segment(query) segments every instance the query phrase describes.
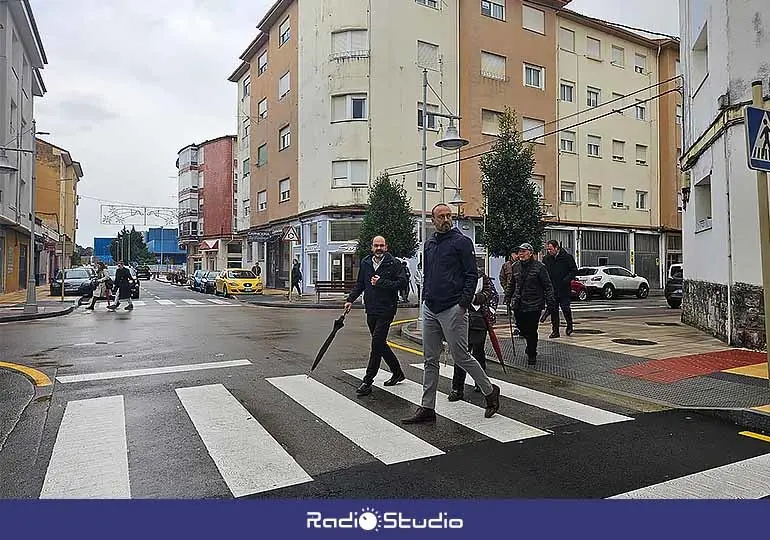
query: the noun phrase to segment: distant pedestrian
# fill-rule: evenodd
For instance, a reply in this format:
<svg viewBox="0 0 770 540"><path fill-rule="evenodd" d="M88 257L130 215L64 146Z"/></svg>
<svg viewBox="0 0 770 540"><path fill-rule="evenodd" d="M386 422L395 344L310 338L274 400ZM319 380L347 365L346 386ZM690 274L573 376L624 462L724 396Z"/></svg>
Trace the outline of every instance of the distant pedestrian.
<svg viewBox="0 0 770 540"><path fill-rule="evenodd" d="M126 312L134 309L131 296L133 279L129 269L125 266L123 261L119 261L114 281L116 294L115 293L116 301L109 309L113 310L117 310L120 305L120 299L126 299L128 304L125 308Z"/></svg>
<svg viewBox="0 0 770 540"><path fill-rule="evenodd" d="M400 261L403 265L406 281L406 283L400 292L402 297L403 302L407 303L409 299L409 295L411 287L411 275L407 260Z"/></svg>
<svg viewBox="0 0 770 540"><path fill-rule="evenodd" d="M384 359L392 375L383 385L391 386L405 380L405 376L397 358L387 342L388 331L398 309L398 295L407 280L404 270L404 265L387 252L388 247L384 236L373 237L371 249L372 254L361 260L356 286L348 295L345 306L345 313L349 313L353 303L363 293L368 326L371 336L371 345L370 356L366 372L362 383L356 391L357 395L362 396L370 394L372 390L372 385L381 365L381 360Z"/></svg>
<svg viewBox="0 0 770 540"><path fill-rule="evenodd" d="M257 276L261 276L261 268L258 262L252 267L252 272Z"/></svg>
<svg viewBox="0 0 770 540"><path fill-rule="evenodd" d="M509 318L512 316L511 303L513 287L513 277L517 270L519 262L518 257L518 249L511 252L509 260L504 263L501 269L499 276L500 282L504 292L504 304L506 307L506 314ZM514 335L519 335L520 333L517 325L514 322L514 327L513 331Z"/></svg>
<svg viewBox="0 0 770 540"><path fill-rule="evenodd" d="M299 261L295 259L293 263L291 285L289 297L295 288L299 297L303 296L302 295L301 285L303 277L301 272L300 265Z"/></svg>
<svg viewBox="0 0 770 540"><path fill-rule="evenodd" d="M500 388L493 385L478 361L468 352L468 310L473 302L478 280L477 265L471 240L452 226L452 211L448 205L442 203L434 207L431 214L436 231L426 243L425 248L423 297L423 329L422 333L424 358L423 389L421 404L413 416L401 421L407 424L435 421L435 403L439 380L439 359L444 341L447 342L454 364L469 374L486 398L485 417L489 418L498 411L500 402Z"/></svg>
<svg viewBox="0 0 770 540"><path fill-rule="evenodd" d="M94 311L96 302L103 299L106 300L108 310L110 307L110 290L111 280L107 271L106 266L102 261L97 264L96 277L96 284L92 294L91 302L85 309Z"/></svg>
<svg viewBox="0 0 770 540"><path fill-rule="evenodd" d="M516 272L513 277L515 282L512 300L512 309L521 334L526 340L526 353L529 365L535 365L537 356L538 332L538 324L541 313L546 305L551 311L555 304L552 282L543 263L534 259L532 244L524 243L519 248L519 264Z"/></svg>
<svg viewBox="0 0 770 540"><path fill-rule="evenodd" d="M562 248L556 240L549 240L546 245L547 253L543 260L553 286L555 302L551 315L552 331L550 338L556 338L560 337L559 307L563 313L566 323L565 333L569 337L573 332L573 320L571 308L571 282L576 278L577 268L574 257Z"/></svg>

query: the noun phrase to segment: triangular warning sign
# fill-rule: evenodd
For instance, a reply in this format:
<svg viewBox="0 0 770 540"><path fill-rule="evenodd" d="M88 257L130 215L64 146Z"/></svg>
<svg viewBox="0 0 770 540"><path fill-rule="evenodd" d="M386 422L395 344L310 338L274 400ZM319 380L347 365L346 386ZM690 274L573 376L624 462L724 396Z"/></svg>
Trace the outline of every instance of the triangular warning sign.
<svg viewBox="0 0 770 540"><path fill-rule="evenodd" d="M770 161L770 119L767 112L765 112L762 118L751 153L751 159L765 161Z"/></svg>
<svg viewBox="0 0 770 540"><path fill-rule="evenodd" d="M289 226L291 227L287 227L285 231L283 236L283 240L289 242L298 242L299 238L294 228L294 227Z"/></svg>

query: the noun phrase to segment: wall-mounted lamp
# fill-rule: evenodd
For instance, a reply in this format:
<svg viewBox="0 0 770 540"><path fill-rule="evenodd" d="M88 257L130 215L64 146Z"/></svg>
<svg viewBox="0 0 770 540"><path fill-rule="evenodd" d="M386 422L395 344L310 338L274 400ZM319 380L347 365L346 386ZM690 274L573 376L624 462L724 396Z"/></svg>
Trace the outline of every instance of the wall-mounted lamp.
<svg viewBox="0 0 770 540"><path fill-rule="evenodd" d="M685 186L681 188L682 203L682 207L686 212L688 202L689 202L690 197L691 189L689 186Z"/></svg>

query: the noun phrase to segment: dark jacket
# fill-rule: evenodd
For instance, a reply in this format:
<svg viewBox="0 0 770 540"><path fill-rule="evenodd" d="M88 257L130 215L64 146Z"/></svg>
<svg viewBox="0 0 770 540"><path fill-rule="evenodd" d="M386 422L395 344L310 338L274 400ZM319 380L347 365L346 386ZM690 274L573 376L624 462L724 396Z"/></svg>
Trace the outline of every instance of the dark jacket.
<svg viewBox="0 0 770 540"><path fill-rule="evenodd" d="M442 234L435 232L425 245L424 288L423 298L428 308L434 313L440 313L456 305L467 309L472 302L478 279L477 267L472 241L457 229L453 228Z"/></svg>
<svg viewBox="0 0 770 540"><path fill-rule="evenodd" d="M554 293L556 297L564 297L569 298L571 293L571 281L575 279L577 271L577 266L574 258L570 253L560 248L556 256L547 255L543 258L543 262L547 270L554 289Z"/></svg>
<svg viewBox="0 0 770 540"><path fill-rule="evenodd" d="M361 260L356 287L348 294L347 301L353 303L363 292L366 312L369 315L388 315L395 314L398 304L398 292L406 286L407 282L403 264L394 258L391 254L386 252L380 265L375 272L372 254ZM375 275L381 276L375 287L371 283L371 278Z"/></svg>
<svg viewBox="0 0 770 540"><path fill-rule="evenodd" d="M519 261L514 274L515 288L513 293L512 306L513 310L523 312L542 311L547 303L550 310L555 303L552 283L545 267L542 262L532 259L528 262Z"/></svg>
<svg viewBox="0 0 770 540"><path fill-rule="evenodd" d="M131 296L131 285L133 280L130 272L128 268L124 267L122 268L117 268L115 276L114 286L118 293L118 297L121 299L127 298Z"/></svg>
<svg viewBox="0 0 770 540"><path fill-rule="evenodd" d="M479 279L482 279L482 289L477 293L475 293L472 304L476 304L480 307L476 310L475 306L471 305L468 311L469 317L469 330L476 331L486 331L488 328L487 324L494 325L496 321L496 313L499 297L491 279L481 270L479 270Z"/></svg>

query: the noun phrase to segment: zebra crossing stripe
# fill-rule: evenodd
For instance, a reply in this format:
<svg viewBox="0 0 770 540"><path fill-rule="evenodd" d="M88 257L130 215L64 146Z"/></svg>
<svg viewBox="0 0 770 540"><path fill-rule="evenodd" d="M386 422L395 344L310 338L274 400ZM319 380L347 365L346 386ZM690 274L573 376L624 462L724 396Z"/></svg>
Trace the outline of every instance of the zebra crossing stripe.
<svg viewBox="0 0 770 540"><path fill-rule="evenodd" d="M485 418L480 407L464 401L448 402L446 393L437 392L435 412L440 415L486 436L501 442L508 442L549 435L547 432L498 414L490 418ZM385 387L383 383L392 376L387 371L380 371L375 379L375 386L415 404L420 406L423 386L408 379L394 386ZM363 379L366 369L353 369L344 371L359 379Z"/></svg>
<svg viewBox="0 0 770 540"><path fill-rule="evenodd" d="M40 495L40 499L119 499L130 498L128 459L123 395L68 401L58 432Z"/></svg>
<svg viewBox="0 0 770 540"><path fill-rule="evenodd" d="M306 409L360 447L385 464L397 463L440 455L445 453L359 404L305 375L296 375L266 379L272 384Z"/></svg>
<svg viewBox="0 0 770 540"><path fill-rule="evenodd" d="M210 385L176 389L176 393L221 475L234 497L239 497L312 481L313 479L239 402L222 384Z"/></svg>
<svg viewBox="0 0 770 540"><path fill-rule="evenodd" d="M546 410L593 425L602 425L633 420L633 418L608 411L563 398L490 377L492 382L500 387L502 396ZM440 370L440 376L450 379L453 377L454 367L441 365ZM424 364L411 364L414 368L424 369Z"/></svg>
<svg viewBox="0 0 770 540"><path fill-rule="evenodd" d="M614 496L609 499L758 499L770 496L770 477L766 474L770 467L770 453L692 474Z"/></svg>
<svg viewBox="0 0 770 540"><path fill-rule="evenodd" d="M187 372L203 370L237 367L251 365L250 359L241 359L239 360L233 360L203 363L179 365L165 366L153 368L144 368L129 370L120 370L105 372L88 373L76 375L67 375L57 376L56 380L61 383L71 383L132 377L173 373Z"/></svg>
<svg viewBox="0 0 770 540"><path fill-rule="evenodd" d="M183 299L182 301L187 304L190 305L203 305L204 303L194 299Z"/></svg>
<svg viewBox="0 0 770 540"><path fill-rule="evenodd" d="M142 307L146 306L146 302L142 301L133 301L133 304L138 307Z"/></svg>
<svg viewBox="0 0 770 540"><path fill-rule="evenodd" d="M215 304L224 305L230 305L231 303L227 301L218 299L206 299L210 302Z"/></svg>
<svg viewBox="0 0 770 540"><path fill-rule="evenodd" d="M161 299L157 299L159 300L155 300L158 304L165 305L175 305L173 301L169 300Z"/></svg>

